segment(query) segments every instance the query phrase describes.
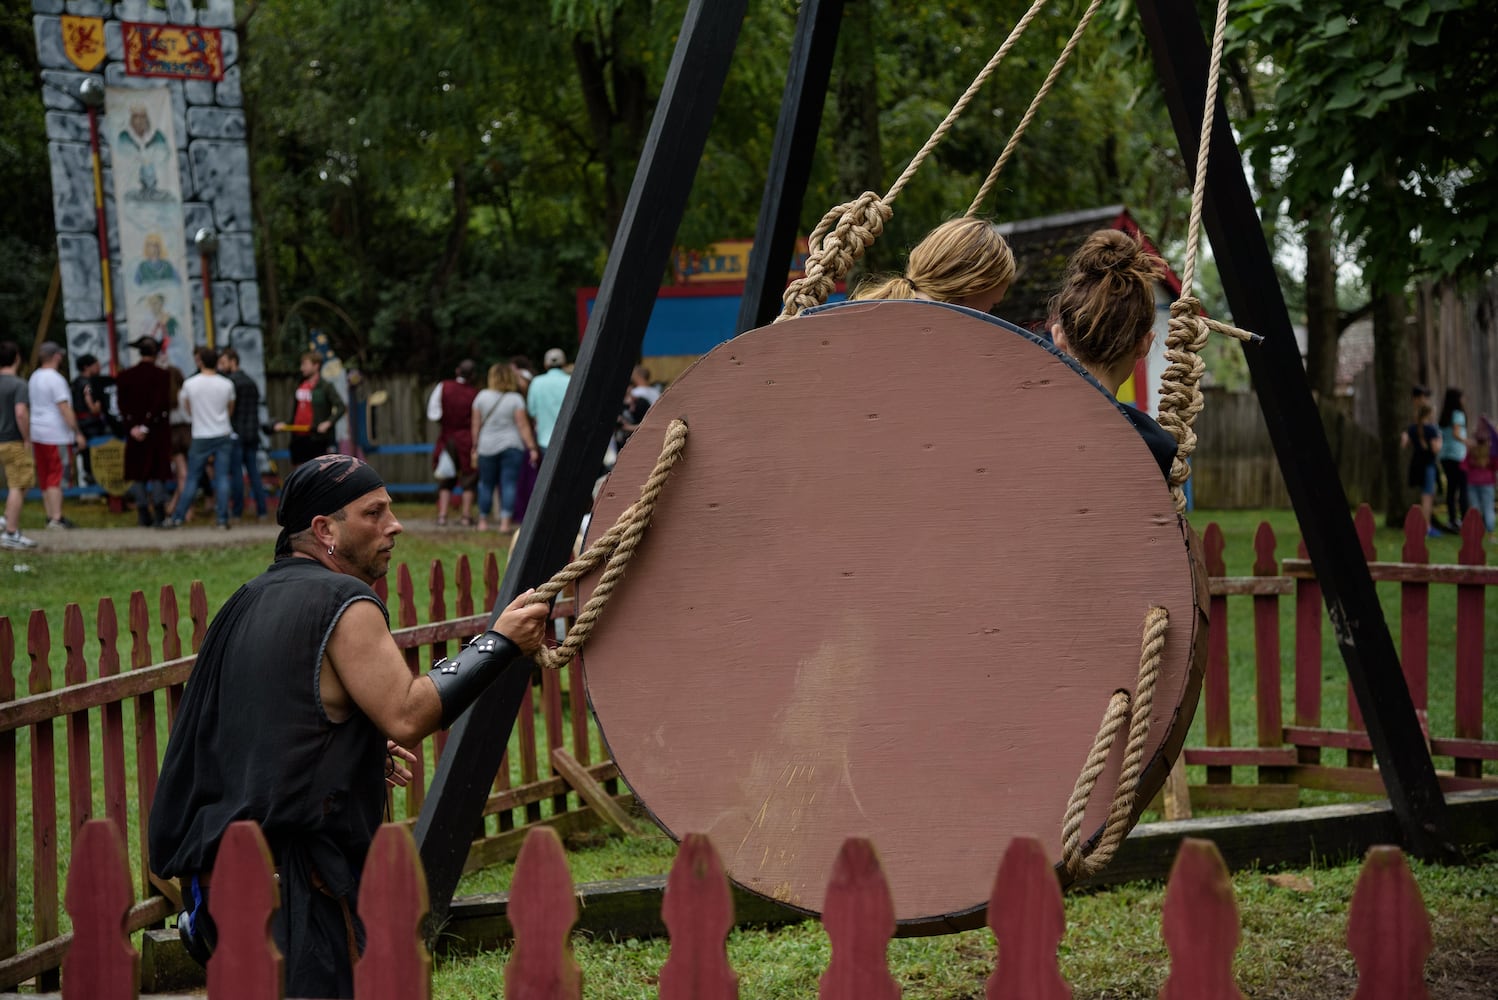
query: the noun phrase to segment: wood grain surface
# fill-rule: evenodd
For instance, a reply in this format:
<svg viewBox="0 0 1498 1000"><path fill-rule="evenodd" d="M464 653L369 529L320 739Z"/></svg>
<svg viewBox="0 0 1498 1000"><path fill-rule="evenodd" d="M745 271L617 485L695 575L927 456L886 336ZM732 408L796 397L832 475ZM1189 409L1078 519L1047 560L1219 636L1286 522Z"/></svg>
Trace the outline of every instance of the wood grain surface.
<svg viewBox="0 0 1498 1000"><path fill-rule="evenodd" d="M735 882L785 903L817 913L842 840L861 835L877 843L901 924L928 923L985 906L995 862L1015 835L1036 835L1056 861L1065 806L1113 691L1136 688L1143 617L1152 604L1168 608L1172 623L1152 715L1145 800L1159 786L1190 722L1201 677L1194 649L1204 634L1205 583L1158 466L1113 399L1045 343L971 310L918 302L850 303L739 336L714 350L672 383L623 451L594 508L595 536L638 496L673 417L689 422L689 441L642 545L584 652L588 693L614 760L644 806L674 837L707 833ZM1100 782L1083 830L1099 830L1117 779L1121 745Z"/></svg>

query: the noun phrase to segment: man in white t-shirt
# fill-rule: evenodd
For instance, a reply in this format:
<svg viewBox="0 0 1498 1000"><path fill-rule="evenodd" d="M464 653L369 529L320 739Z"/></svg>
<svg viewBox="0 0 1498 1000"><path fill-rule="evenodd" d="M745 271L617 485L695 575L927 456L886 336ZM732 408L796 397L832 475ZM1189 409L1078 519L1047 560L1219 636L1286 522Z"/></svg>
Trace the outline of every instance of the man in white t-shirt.
<svg viewBox="0 0 1498 1000"><path fill-rule="evenodd" d="M66 378L59 371L64 352L60 344L45 340L38 349L39 368L31 374L28 385L30 404L31 437L37 484L42 492L43 505L49 530L71 528L75 525L63 515L63 471L69 464L69 446L86 447L86 441L81 432L72 405L72 394Z"/></svg>
<svg viewBox="0 0 1498 1000"><path fill-rule="evenodd" d="M236 395L234 382L217 372L218 352L211 348L201 347L194 352L199 372L185 380L179 394L179 405L191 417L192 436L186 485L171 518L164 526L177 527L184 522L196 495L198 482L207 463L211 458L214 466L214 489L217 527L229 529L230 477L233 454L232 418Z"/></svg>

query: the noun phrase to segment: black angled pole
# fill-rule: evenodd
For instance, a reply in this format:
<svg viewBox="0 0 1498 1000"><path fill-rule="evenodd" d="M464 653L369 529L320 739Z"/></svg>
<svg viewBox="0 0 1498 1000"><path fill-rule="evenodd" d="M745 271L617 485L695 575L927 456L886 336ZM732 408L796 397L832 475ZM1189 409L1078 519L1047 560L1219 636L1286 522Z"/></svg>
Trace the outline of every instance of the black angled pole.
<svg viewBox="0 0 1498 1000"><path fill-rule="evenodd" d="M742 296L736 334L770 324L779 312L821 123L845 0L802 0L784 94Z"/></svg>
<svg viewBox="0 0 1498 1000"><path fill-rule="evenodd" d="M603 460L622 394L637 358L735 48L748 0L691 0L574 369L555 432L541 469L533 503L507 568L490 621L524 588L542 583L567 561ZM473 832L512 731L533 672L531 661L516 662L453 727L414 830L427 878L432 913L439 922L445 916L468 854Z"/></svg>
<svg viewBox="0 0 1498 1000"><path fill-rule="evenodd" d="M1448 831L1444 800L1349 512L1349 507L1302 364L1289 318L1223 101L1219 96L1212 135L1203 216L1236 325L1265 336L1262 345L1244 348L1259 402L1327 606L1338 645L1408 849L1425 859L1455 858ZM1200 137L1210 53L1192 0L1139 0L1140 14L1185 162L1194 167Z"/></svg>

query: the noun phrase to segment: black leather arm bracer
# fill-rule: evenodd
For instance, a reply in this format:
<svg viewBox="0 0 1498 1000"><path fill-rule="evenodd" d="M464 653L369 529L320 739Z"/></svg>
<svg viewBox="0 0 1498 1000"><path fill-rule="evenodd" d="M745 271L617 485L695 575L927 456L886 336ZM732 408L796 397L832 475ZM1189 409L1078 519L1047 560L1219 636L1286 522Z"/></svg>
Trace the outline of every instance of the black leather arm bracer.
<svg viewBox="0 0 1498 1000"><path fill-rule="evenodd" d="M441 659L428 675L436 687L442 707L441 727L446 730L513 661L521 655L519 647L504 635L491 630L484 633L453 656Z"/></svg>

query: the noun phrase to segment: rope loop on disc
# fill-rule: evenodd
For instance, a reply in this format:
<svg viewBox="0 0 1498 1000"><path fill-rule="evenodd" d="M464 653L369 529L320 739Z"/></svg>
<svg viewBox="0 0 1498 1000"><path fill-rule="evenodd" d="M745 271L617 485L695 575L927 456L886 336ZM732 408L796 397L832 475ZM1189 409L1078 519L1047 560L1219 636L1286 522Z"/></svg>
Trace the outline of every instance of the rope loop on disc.
<svg viewBox="0 0 1498 1000"><path fill-rule="evenodd" d="M1138 679L1133 699L1126 691L1116 691L1110 698L1099 731L1072 792L1062 825L1062 865L1069 879L1086 878L1106 868L1127 832L1134 808L1150 724L1155 686L1158 680L1169 619L1168 610L1154 606L1145 614ZM1123 761L1103 834L1090 852L1083 851L1081 827L1087 806L1117 736L1126 726L1128 734Z"/></svg>
<svg viewBox="0 0 1498 1000"><path fill-rule="evenodd" d="M566 588L601 565L606 567L591 596L577 615L563 642L554 648L542 648L533 658L536 665L549 669L559 669L567 665L581 650L645 534L657 503L673 470L684 452L687 436L687 423L678 417L669 424L658 459L637 500L622 512L608 531L548 581L537 588L527 604L550 603Z"/></svg>
<svg viewBox="0 0 1498 1000"><path fill-rule="evenodd" d="M871 191L865 191L854 200L837 206L825 214L808 240L808 257L804 275L793 280L783 295L783 310L774 323L795 317L805 310L825 303L835 286L882 233L893 212L887 201Z"/></svg>

